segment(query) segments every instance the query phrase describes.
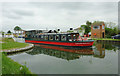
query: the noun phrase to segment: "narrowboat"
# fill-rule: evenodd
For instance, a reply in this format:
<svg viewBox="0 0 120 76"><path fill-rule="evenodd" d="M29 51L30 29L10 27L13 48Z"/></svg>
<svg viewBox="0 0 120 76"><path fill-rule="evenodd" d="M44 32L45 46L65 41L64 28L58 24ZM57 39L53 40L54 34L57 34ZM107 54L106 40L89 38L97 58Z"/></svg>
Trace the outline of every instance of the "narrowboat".
<svg viewBox="0 0 120 76"><path fill-rule="evenodd" d="M93 45L94 41L95 40L88 40L81 38L80 39L79 33L48 33L50 32L44 33L40 31L34 30L30 30L32 31L25 31L25 42L29 43L38 44L54 45L64 46L79 47L91 47Z"/></svg>

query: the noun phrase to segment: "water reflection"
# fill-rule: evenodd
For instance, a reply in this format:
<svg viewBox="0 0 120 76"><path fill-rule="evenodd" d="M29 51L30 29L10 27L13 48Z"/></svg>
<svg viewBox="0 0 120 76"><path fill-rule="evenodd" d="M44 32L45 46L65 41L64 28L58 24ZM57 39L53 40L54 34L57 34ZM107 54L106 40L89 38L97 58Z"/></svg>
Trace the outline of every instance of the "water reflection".
<svg viewBox="0 0 120 76"><path fill-rule="evenodd" d="M89 56L94 54L93 51L93 49L91 48L74 48L70 47L72 48L68 47L61 47L55 46L41 45L36 45L34 49L31 51L25 53L32 55L42 54L52 56L59 58L61 58L67 60L71 60L78 59L82 56L85 55Z"/></svg>
<svg viewBox="0 0 120 76"><path fill-rule="evenodd" d="M20 53L13 55L7 57L9 57L18 62L21 64L27 63L27 67L34 73L39 74L95 74L117 74L118 72L118 49L120 48L120 44L114 43L96 42L92 48L76 48L64 47L54 46L38 45L33 48L33 49L26 51L22 53Z"/></svg>
<svg viewBox="0 0 120 76"><path fill-rule="evenodd" d="M94 57L103 58L105 57L105 44L97 43L95 44L94 53Z"/></svg>
<svg viewBox="0 0 120 76"><path fill-rule="evenodd" d="M103 50L103 48L106 50L112 50L116 52L116 51L120 49L120 43L110 42L98 42L94 45L97 45L99 44L99 48L101 45ZM96 46L96 47L97 47L98 46Z"/></svg>
<svg viewBox="0 0 120 76"><path fill-rule="evenodd" d="M71 60L78 59L83 56L92 56L98 58L104 58L105 56L105 50L112 50L116 52L117 48L119 49L120 45L119 47L119 44L113 43L114 44L107 43L103 42L105 43L101 42L96 42L94 47L92 48L79 48L65 47L55 46L41 45L36 45L34 49L25 53L32 55L42 54L52 56L59 58L61 58L67 60Z"/></svg>
<svg viewBox="0 0 120 76"><path fill-rule="evenodd" d="M55 46L41 45L36 45L35 43L35 47L32 49L25 52L30 55L35 55L42 54L51 56L64 59L66 60L70 60L79 59L80 57L87 56L92 56L96 58L104 58L105 56L105 52L106 50L110 51L113 50L115 52L120 49L120 43L114 43L100 42L95 42L95 45L91 48L80 48L66 47ZM11 53L7 55L11 55L23 53L24 52L18 52L16 53Z"/></svg>

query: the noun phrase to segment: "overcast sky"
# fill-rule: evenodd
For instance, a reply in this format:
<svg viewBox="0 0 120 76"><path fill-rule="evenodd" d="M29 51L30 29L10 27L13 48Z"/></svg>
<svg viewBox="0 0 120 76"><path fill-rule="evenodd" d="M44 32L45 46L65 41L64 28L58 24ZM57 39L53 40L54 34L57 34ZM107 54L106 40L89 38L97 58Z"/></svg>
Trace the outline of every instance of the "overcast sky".
<svg viewBox="0 0 120 76"><path fill-rule="evenodd" d="M118 23L118 2L18 2L13 2L15 3L9 2L11 3L2 3L2 30L6 31L10 30L13 31L14 27L18 25L19 26L23 29L26 30L37 29L35 30L44 29L55 29L59 28L63 31L65 31L69 29L70 27L75 28L80 27L80 25L85 24L87 20L91 21L91 22L99 20L100 21L111 22Z"/></svg>

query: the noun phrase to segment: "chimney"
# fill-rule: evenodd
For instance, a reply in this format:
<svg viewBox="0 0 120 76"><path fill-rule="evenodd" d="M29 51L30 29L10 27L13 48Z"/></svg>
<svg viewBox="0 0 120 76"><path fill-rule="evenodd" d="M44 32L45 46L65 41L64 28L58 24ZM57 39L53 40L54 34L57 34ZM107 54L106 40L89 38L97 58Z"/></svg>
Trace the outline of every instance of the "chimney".
<svg viewBox="0 0 120 76"><path fill-rule="evenodd" d="M73 30L73 28L70 28L70 30Z"/></svg>

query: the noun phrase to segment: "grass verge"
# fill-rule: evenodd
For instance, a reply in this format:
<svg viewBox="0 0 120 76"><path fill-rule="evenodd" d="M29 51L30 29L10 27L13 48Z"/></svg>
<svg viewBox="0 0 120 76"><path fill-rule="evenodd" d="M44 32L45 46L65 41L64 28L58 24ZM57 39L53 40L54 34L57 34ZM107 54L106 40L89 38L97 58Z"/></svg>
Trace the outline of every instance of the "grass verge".
<svg viewBox="0 0 120 76"><path fill-rule="evenodd" d="M116 41L120 41L120 39L116 39L106 38L93 38L93 40L105 40Z"/></svg>
<svg viewBox="0 0 120 76"><path fill-rule="evenodd" d="M33 75L25 65L20 65L19 63L15 62L11 59L7 57L3 52L2 55L2 72L3 76L5 74L20 74L21 76L26 74L30 74L30 76L36 76L34 75Z"/></svg>
<svg viewBox="0 0 120 76"><path fill-rule="evenodd" d="M0 51L0 76L2 75L2 53Z"/></svg>
<svg viewBox="0 0 120 76"><path fill-rule="evenodd" d="M34 74L32 74L26 66L27 65L22 65L18 63L7 57L7 54L4 52L3 51L1 55L1 51L0 53L1 62L0 60L1 64L0 62L1 71L0 72L2 72L2 76L6 76L10 75L14 76L18 75L19 76L27 76L25 75L32 76L37 76ZM18 48L22 48L27 46L30 44L25 43L13 42L15 41L11 38L1 38L0 41L3 43L0 43L1 46L2 44L2 48L0 48L0 49L5 50L13 49Z"/></svg>
<svg viewBox="0 0 120 76"><path fill-rule="evenodd" d="M26 43L13 42L15 41L11 38L2 38L2 42L4 43L1 43L0 44L2 44L2 50L9 50L11 49L22 48L30 45Z"/></svg>

